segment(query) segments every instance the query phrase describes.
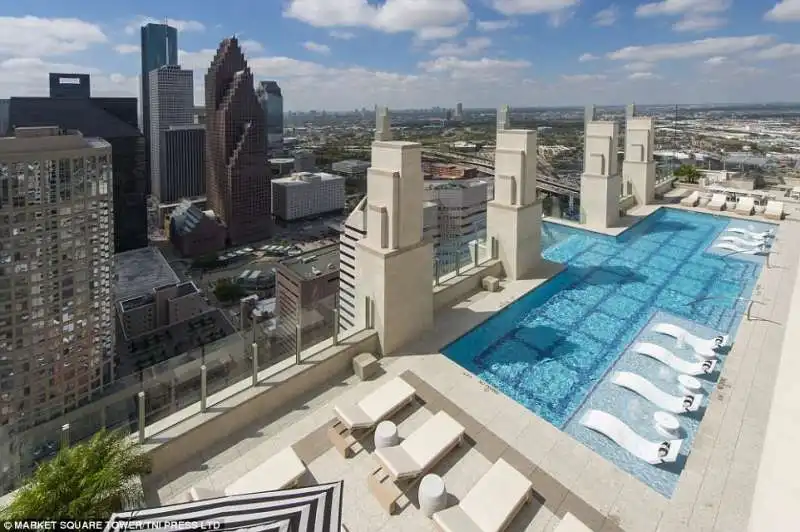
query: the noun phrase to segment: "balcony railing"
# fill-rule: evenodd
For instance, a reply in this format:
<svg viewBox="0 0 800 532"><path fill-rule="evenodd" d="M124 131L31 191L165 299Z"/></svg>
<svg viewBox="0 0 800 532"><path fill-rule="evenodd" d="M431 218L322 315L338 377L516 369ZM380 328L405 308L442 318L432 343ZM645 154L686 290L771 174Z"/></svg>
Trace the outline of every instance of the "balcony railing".
<svg viewBox="0 0 800 532"><path fill-rule="evenodd" d="M438 253L434 260L434 268L433 285L437 286L450 279L454 278L471 269L479 267L492 260L497 258L497 246L495 237L488 238L484 236L469 242L450 253Z"/></svg>
<svg viewBox="0 0 800 532"><path fill-rule="evenodd" d="M245 330L132 374L118 378L89 404L48 422L21 431L19 422L0 426L0 493L6 493L18 487L23 479L30 475L38 463L52 458L62 446L86 440L102 428L119 431L145 441L145 428L149 436L177 423L172 415L195 404L202 413L231 396L256 385L274 372L300 363L326 346L334 345L365 329L365 323L359 323L345 331L339 330L339 297L334 293L306 308L277 310L275 318L255 323L246 323Z"/></svg>

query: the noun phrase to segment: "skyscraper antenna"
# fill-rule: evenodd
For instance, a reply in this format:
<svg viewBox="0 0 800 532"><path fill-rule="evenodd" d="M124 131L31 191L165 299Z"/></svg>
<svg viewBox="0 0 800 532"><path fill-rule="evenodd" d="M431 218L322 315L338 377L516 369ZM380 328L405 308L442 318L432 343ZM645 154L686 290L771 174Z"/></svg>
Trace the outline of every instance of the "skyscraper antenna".
<svg viewBox="0 0 800 532"><path fill-rule="evenodd" d="M170 52L169 45L169 32L165 31L164 35L165 39L165 63L169 63ZM164 21L164 25L167 29L169 27L168 22L168 17L165 16Z"/></svg>

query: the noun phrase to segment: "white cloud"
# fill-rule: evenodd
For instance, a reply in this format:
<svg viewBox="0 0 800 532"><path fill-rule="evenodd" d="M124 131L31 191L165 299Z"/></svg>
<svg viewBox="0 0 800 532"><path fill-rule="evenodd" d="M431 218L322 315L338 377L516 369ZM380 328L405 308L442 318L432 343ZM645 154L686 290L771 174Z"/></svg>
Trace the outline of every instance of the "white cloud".
<svg viewBox="0 0 800 532"><path fill-rule="evenodd" d="M796 21L800 21L800 0L780 0L772 9L765 14L765 19L779 22Z"/></svg>
<svg viewBox="0 0 800 532"><path fill-rule="evenodd" d="M683 17L672 26L673 30L679 32L700 32L718 28L726 24L728 20L718 15L727 11L732 6L732 0L663 0L638 6L636 10L636 16L641 17L674 16Z"/></svg>
<svg viewBox="0 0 800 532"><path fill-rule="evenodd" d="M316 53L324 55L328 55L332 52L329 46L311 41L306 41L301 45L307 50Z"/></svg>
<svg viewBox="0 0 800 532"><path fill-rule="evenodd" d="M722 17L710 16L698 13L694 13L686 16L672 25L672 29L678 32L702 32L722 27L727 23L726 19Z"/></svg>
<svg viewBox="0 0 800 532"><path fill-rule="evenodd" d="M725 56L714 56L704 61L705 64L710 65L720 65L724 64L728 62L728 58Z"/></svg>
<svg viewBox="0 0 800 532"><path fill-rule="evenodd" d="M14 96L48 96L49 89L48 76L49 72L77 72L91 74L91 80L92 94L98 96L122 95L129 96L137 96L139 84L137 76L127 76L117 73L106 74L93 67L69 63L52 63L39 58L10 58L0 62L0 97L4 98Z"/></svg>
<svg viewBox="0 0 800 532"><path fill-rule="evenodd" d="M710 38L688 42L639 46L630 46L610 53L606 56L612 60L635 61L647 61L651 62L713 56L741 52L755 49L771 44L774 39L768 35L751 35L753 36Z"/></svg>
<svg viewBox="0 0 800 532"><path fill-rule="evenodd" d="M333 30L329 32L329 37L340 40L350 40L356 37L355 33L350 32Z"/></svg>
<svg viewBox="0 0 800 532"><path fill-rule="evenodd" d="M487 20L489 21L478 20L476 23L476 27L478 31L485 32L491 32L509 28L515 26L515 21L511 19L505 19L503 20Z"/></svg>
<svg viewBox="0 0 800 532"><path fill-rule="evenodd" d="M652 72L635 72L628 76L628 80L648 80L661 79L660 76Z"/></svg>
<svg viewBox="0 0 800 532"><path fill-rule="evenodd" d="M535 15L544 14L549 16L549 22L551 26L557 27L561 25L572 17L581 0L491 0L492 6L499 12L507 16L518 15Z"/></svg>
<svg viewBox="0 0 800 532"><path fill-rule="evenodd" d="M216 49L203 49L195 52L188 52L183 50L179 50L178 55L179 64L185 69L200 70L206 70L208 69L213 58L216 53Z"/></svg>
<svg viewBox="0 0 800 532"><path fill-rule="evenodd" d="M438 0L431 2L420 0L387 0L380 6L365 0L291 0L284 12L284 16L296 19L317 27L367 27L388 33L413 32L420 34L425 33L427 39L432 39L434 35L448 34L442 29L461 25L468 21L470 13L464 0ZM456 35L457 33L435 38L448 38Z"/></svg>
<svg viewBox="0 0 800 532"><path fill-rule="evenodd" d="M568 83L578 83L592 81L603 81L607 79L607 76L602 74L576 74L574 75L562 75L561 78L564 81Z"/></svg>
<svg viewBox="0 0 800 532"><path fill-rule="evenodd" d="M484 37L468 38L462 43L449 42L443 43L430 51L431 55L438 56L472 56L480 53L490 47L492 43L491 39Z"/></svg>
<svg viewBox="0 0 800 532"><path fill-rule="evenodd" d="M422 41L426 41L448 39L454 38L460 34L464 27L463 24L459 26L438 26L424 27L418 30L416 37L417 40Z"/></svg>
<svg viewBox="0 0 800 532"><path fill-rule="evenodd" d="M0 55L32 57L40 57L64 54L86 50L90 46L107 42L107 37L100 28L95 24L74 18L43 18L31 16L23 17L0 17Z"/></svg>
<svg viewBox="0 0 800 532"><path fill-rule="evenodd" d="M263 52L264 48L262 44L255 40L250 39L246 40L240 41L240 46L246 55L251 55Z"/></svg>
<svg viewBox="0 0 800 532"><path fill-rule="evenodd" d="M175 28L180 32L201 32L206 29L204 24L198 21L191 20L171 19L166 19L167 24ZM165 18L157 19L159 18L144 16L140 15L128 23L125 27L125 32L130 35L138 34L142 26L152 23L157 24L164 24Z"/></svg>
<svg viewBox="0 0 800 532"><path fill-rule="evenodd" d="M769 48L764 49L754 53L751 57L752 59L761 60L778 60L787 58L800 56L800 44L782 43Z"/></svg>
<svg viewBox="0 0 800 532"><path fill-rule="evenodd" d="M115 51L120 54L134 54L139 53L140 49L139 45L127 44L120 44L113 47Z"/></svg>
<svg viewBox="0 0 800 532"><path fill-rule="evenodd" d="M624 65L623 69L630 72L646 72L652 70L654 64L647 62L634 62Z"/></svg>
<svg viewBox="0 0 800 532"><path fill-rule="evenodd" d="M578 61L581 62L586 62L593 61L599 59L599 57L593 54L589 53L584 53L579 57Z"/></svg>
<svg viewBox="0 0 800 532"><path fill-rule="evenodd" d="M444 73L458 79L469 79L479 77L485 80L494 77L498 77L511 72L527 69L532 65L526 60L507 60L484 58L472 60L462 59L455 57L440 57L434 60L419 63L419 67L423 70L430 73Z"/></svg>
<svg viewBox="0 0 800 532"><path fill-rule="evenodd" d="M619 10L616 5L612 5L595 14L593 19L596 26L603 26L601 27L611 26L615 24L619 17Z"/></svg>

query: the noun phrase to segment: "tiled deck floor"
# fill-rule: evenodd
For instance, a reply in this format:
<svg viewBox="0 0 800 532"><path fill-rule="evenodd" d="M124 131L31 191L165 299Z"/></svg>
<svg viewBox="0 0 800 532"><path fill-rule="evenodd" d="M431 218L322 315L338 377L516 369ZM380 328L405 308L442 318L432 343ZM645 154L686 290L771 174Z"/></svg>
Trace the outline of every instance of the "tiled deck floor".
<svg viewBox="0 0 800 532"><path fill-rule="evenodd" d="M299 444L298 452L311 459L310 471L319 481L345 478L344 521L349 532L402 530L431 531L430 523L412 505L393 518L382 514L366 488L369 459L365 452L347 461L333 454L317 436L308 437L332 418L332 403L356 401L391 376L411 371L497 437L505 452L516 452L533 464L534 486L544 501L544 506L532 505L513 523L517 530L552 530L567 510L583 518L594 531L604 532L621 529L633 532L711 531L728 532L746 530L780 354L790 297L798 271L800 228L797 211L780 226L770 268L765 266L755 292L752 320L743 320L725 365L715 394L711 397L692 452L672 499L667 499L481 381L438 353L442 347L540 283L542 279L505 284L501 293L479 293L437 314L435 330L404 350L404 354L382 360L387 376L355 385L352 377L271 417L250 433L233 435L225 443L165 478L147 480L162 502L173 500L193 485L222 489L237 477L288 445ZM487 469L496 452L480 443L480 436L455 463L444 462L442 466L449 490L458 496ZM401 434L424 420L428 408L412 414L401 426ZM559 269L557 265L545 265L541 278L547 278Z"/></svg>

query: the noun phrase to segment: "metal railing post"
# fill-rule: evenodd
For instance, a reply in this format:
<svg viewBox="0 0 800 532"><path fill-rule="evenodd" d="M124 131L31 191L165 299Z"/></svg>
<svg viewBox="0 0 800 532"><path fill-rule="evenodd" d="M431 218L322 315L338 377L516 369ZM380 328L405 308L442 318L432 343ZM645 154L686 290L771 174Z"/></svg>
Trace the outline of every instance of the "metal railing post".
<svg viewBox="0 0 800 532"><path fill-rule="evenodd" d="M251 344L252 358L252 386L256 386L258 382L258 346L255 342Z"/></svg>
<svg viewBox="0 0 800 532"><path fill-rule="evenodd" d="M299 364L301 363L301 353L302 349L301 342L301 324L296 324L295 339L295 353L296 363Z"/></svg>
<svg viewBox="0 0 800 532"><path fill-rule="evenodd" d="M499 245L498 241L496 237L492 236L491 239L491 256L492 260L496 260L498 258L499 254Z"/></svg>
<svg viewBox="0 0 800 532"><path fill-rule="evenodd" d="M144 390L143 391L138 392L138 407L139 405L138 420L139 430L138 439L140 444L144 444L145 440L145 407L146 403Z"/></svg>
<svg viewBox="0 0 800 532"><path fill-rule="evenodd" d="M455 270L456 276L460 275L461 271L460 252L456 252L455 257Z"/></svg>
<svg viewBox="0 0 800 532"><path fill-rule="evenodd" d="M475 268L479 268L479 244L478 240L475 240L471 242L472 251L473 255L473 264Z"/></svg>
<svg viewBox="0 0 800 532"><path fill-rule="evenodd" d="M200 376L201 380L200 385L200 406L201 414L205 412L207 408L207 368L205 364L202 364L200 370Z"/></svg>
<svg viewBox="0 0 800 532"><path fill-rule="evenodd" d="M62 425L61 432L61 448L64 449L69 447L70 443L70 437L69 433L70 429L69 423Z"/></svg>
<svg viewBox="0 0 800 532"><path fill-rule="evenodd" d="M334 321L333 326L333 331L332 342L334 346L338 345L340 324L339 326L339 310L334 308L333 313L333 317Z"/></svg>
<svg viewBox="0 0 800 532"><path fill-rule="evenodd" d="M434 258L434 286L438 286L440 282L440 271L439 262L438 258Z"/></svg>

